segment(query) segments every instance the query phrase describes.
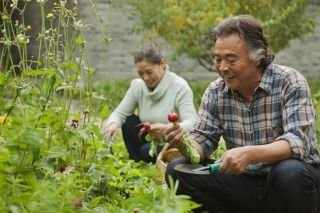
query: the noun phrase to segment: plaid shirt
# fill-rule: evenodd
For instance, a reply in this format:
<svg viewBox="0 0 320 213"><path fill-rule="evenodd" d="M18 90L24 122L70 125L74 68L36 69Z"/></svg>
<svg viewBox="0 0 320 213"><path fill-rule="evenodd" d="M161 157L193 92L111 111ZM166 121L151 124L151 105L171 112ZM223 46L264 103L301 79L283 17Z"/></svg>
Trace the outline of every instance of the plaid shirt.
<svg viewBox="0 0 320 213"><path fill-rule="evenodd" d="M256 89L251 103L249 103L236 92L229 89L221 78L217 79L209 85L203 96L199 112L199 118L194 129L190 134L191 139L197 141L202 147L206 157L209 158L213 151L217 148L220 137L223 136L227 149L251 145L258 145L267 144L281 140L285 140L289 142L293 152L293 157L304 161L311 164L320 164L320 157L317 147L317 141L314 128L315 114L315 110L313 106L311 94L307 83L304 77L298 72L291 68L274 64L270 64L264 71L260 84ZM264 173L270 171L271 165L267 163L256 163L247 165L247 172L252 173Z"/></svg>

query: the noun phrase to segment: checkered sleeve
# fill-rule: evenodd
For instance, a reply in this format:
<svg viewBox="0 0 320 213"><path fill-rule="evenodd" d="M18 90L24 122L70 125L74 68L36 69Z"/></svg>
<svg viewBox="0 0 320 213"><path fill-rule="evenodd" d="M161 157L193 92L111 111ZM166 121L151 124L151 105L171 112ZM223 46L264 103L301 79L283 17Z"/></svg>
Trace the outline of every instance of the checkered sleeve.
<svg viewBox="0 0 320 213"><path fill-rule="evenodd" d="M218 93L217 95L217 88L214 82L209 85L202 98L201 104L199 110L199 117L195 125L193 130L189 133L190 138L200 144L204 152L206 158L209 158L213 151L217 148L219 139L222 134L222 130L219 127L219 119L217 119L217 109L216 105Z"/></svg>
<svg viewBox="0 0 320 213"><path fill-rule="evenodd" d="M302 78L297 77L295 80L297 82L288 81L284 86L282 97L283 97L283 109L282 113L284 134L275 140L284 140L288 141L292 149L294 158L305 159L310 153L310 151L317 145L313 142L317 140L315 140L314 128L313 127L315 119L315 112L314 108L312 104L312 100L310 91L306 81Z"/></svg>

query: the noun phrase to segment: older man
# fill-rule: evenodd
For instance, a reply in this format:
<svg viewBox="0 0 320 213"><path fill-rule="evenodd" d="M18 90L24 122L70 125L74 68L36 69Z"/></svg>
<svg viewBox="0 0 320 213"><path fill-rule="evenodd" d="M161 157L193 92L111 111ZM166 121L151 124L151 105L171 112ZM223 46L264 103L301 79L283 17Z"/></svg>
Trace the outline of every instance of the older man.
<svg viewBox="0 0 320 213"><path fill-rule="evenodd" d="M221 163L220 169L212 174L208 173L185 172L176 165L189 163L188 157L174 160L167 166L166 177L171 176L180 183L178 193L190 195L193 200L202 204L202 210L213 212L264 212L275 213L286 212L290 213L313 212L319 212L320 186L320 159L314 127L315 113L308 84L304 77L294 69L272 63L274 57L259 21L250 16L244 16L229 17L212 30L214 65L220 77L209 85L203 96L199 112L199 119L188 137L197 150L203 163L207 161L212 153L217 148L220 137L224 138L227 150L220 159ZM165 137L169 143L177 147L184 153L182 142L185 138L181 129L177 124L165 130Z"/></svg>

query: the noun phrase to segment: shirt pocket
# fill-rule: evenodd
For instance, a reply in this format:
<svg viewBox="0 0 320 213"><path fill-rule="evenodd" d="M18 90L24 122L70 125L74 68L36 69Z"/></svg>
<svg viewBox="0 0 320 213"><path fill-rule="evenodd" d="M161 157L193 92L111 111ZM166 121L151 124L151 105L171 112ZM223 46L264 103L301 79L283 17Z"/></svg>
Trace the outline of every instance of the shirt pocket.
<svg viewBox="0 0 320 213"><path fill-rule="evenodd" d="M266 139L267 143L271 143L277 138L282 135L284 131L282 126L281 121L279 118L274 118L270 120L268 126L267 124L266 135Z"/></svg>
<svg viewBox="0 0 320 213"><path fill-rule="evenodd" d="M226 143L228 149L237 147L242 146L243 146L245 141L245 133L241 127L240 129L240 125L237 125L236 122L232 123L233 122L224 122L222 126L223 130L223 137Z"/></svg>

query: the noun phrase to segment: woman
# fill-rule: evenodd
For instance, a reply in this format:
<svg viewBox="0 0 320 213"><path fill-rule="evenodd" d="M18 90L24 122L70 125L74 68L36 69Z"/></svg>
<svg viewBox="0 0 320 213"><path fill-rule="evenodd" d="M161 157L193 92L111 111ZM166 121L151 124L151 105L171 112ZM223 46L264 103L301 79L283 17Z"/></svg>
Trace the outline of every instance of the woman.
<svg viewBox="0 0 320 213"><path fill-rule="evenodd" d="M196 121L197 116L193 102L193 94L191 89L185 80L169 70L169 66L166 64L161 52L154 43L147 43L135 53L134 60L134 64L140 79L134 79L131 84L125 96L117 108L113 112L108 119L105 131L105 135L107 139L114 138L119 127L122 127L122 135L130 158L136 161L155 162L157 156L163 147L160 143L157 146L156 155L150 155L149 152L151 145L150 140L155 141L162 141L162 136L163 132L169 125L167 118L168 113L173 112L178 113L180 118L179 122L185 131L188 132ZM140 138L139 132L143 122L149 122L151 126L149 133L149 142L146 138L144 133ZM169 146L166 144L165 149Z"/></svg>

